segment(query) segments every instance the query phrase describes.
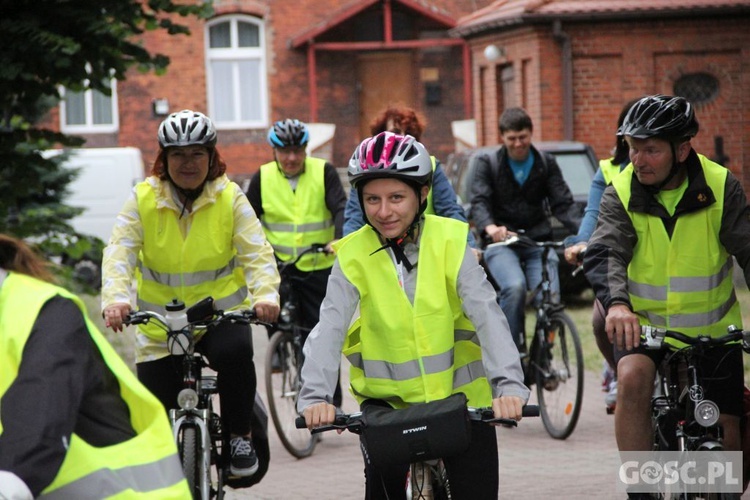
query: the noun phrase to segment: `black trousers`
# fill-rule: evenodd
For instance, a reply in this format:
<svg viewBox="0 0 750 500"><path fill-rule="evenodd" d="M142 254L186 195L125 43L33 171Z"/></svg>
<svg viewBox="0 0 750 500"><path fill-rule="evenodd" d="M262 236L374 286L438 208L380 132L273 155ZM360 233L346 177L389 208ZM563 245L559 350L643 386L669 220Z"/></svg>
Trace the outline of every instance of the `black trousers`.
<svg viewBox="0 0 750 500"><path fill-rule="evenodd" d="M449 481L452 497L457 499L494 500L498 499L499 473L499 464L496 433L494 427L480 422L471 422L472 439L468 450L462 454L443 459ZM406 479L410 464L399 464L382 468L376 468L367 462L365 457L365 499L370 500L406 500Z"/></svg>
<svg viewBox="0 0 750 500"><path fill-rule="evenodd" d="M252 414L257 383L253 358L253 349L250 326L246 325L230 324L226 323L208 331L195 347L208 359L210 367L217 372L219 392L221 396L221 414L231 434L245 435L250 432L250 419ZM136 364L138 378L160 401L167 410L175 408L178 393L182 388L182 356L168 356L157 360Z"/></svg>

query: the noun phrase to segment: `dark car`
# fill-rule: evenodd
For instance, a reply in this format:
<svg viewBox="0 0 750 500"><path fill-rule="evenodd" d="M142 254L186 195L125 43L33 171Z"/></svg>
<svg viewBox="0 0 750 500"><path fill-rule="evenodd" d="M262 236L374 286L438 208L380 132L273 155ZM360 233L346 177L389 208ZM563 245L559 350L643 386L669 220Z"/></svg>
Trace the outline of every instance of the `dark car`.
<svg viewBox="0 0 750 500"><path fill-rule="evenodd" d="M587 202L590 185L598 167L598 160L591 146L582 142L568 141L558 142L534 142L533 145L539 150L552 154L555 158L582 214ZM471 187L475 173L476 159L480 154L495 152L500 145L466 149L450 156L444 167L445 173L457 194L459 204L463 206L470 221ZM558 252L560 263L560 273L561 290L563 294L577 294L589 286L582 272L572 277L573 267L566 262L561 248ZM571 233L551 215L554 240L562 240Z"/></svg>

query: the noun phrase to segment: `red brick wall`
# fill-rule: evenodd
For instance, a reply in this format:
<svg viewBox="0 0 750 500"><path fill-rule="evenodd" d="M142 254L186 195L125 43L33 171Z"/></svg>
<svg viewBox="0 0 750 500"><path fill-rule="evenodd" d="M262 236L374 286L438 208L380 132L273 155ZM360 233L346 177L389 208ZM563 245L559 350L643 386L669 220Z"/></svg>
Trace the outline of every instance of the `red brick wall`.
<svg viewBox="0 0 750 500"><path fill-rule="evenodd" d="M155 98L168 98L172 112L187 108L206 112L207 97L204 46L204 21L179 18L179 22L190 27L192 35L170 37L161 32L144 34L143 41L150 52L168 55L172 62L163 76L130 71L127 80L118 83L120 130L114 134L88 134L87 146L135 146L141 148L146 165L151 166L157 152L156 131L162 118L152 116L151 101ZM328 19L349 3L338 0L307 0L285 1L257 0L216 0L214 4L216 15L239 13L256 16L264 20L266 33L269 124L284 117L296 117L304 121L310 121L310 107L306 51L289 49L289 41L294 37ZM319 111L318 121L337 124L333 150L334 163L339 167L345 168L352 151L360 139L358 129L357 91L353 72L356 55L350 52L318 53L317 58ZM444 159L453 149L450 121L464 118L461 49L455 48L439 54L421 53L415 58L419 64L439 68L442 82L442 104L428 107L424 103L424 90L421 85L415 106L427 119L428 127L423 139L431 150ZM249 175L273 156L265 141L266 127L258 130L219 130L219 147L228 165L228 173ZM431 0L428 5L439 13L455 19L490 4L493 0ZM55 109L46 122L50 127L58 128L59 114Z"/></svg>
<svg viewBox="0 0 750 500"><path fill-rule="evenodd" d="M750 121L747 114L750 100L750 37L747 18L697 20L640 20L636 22L562 23L562 30L569 35L572 43L573 75L574 138L591 144L601 158L609 156L613 146L617 117L623 105L632 98L655 93L673 94L673 84L681 75L700 72L712 74L719 80L719 95L713 102L696 106L696 114L702 129L692 143L697 151L709 157L714 156L714 136L723 136L725 153L729 158L727 165L744 184L746 192L750 192L750 177L744 175L743 166L750 158ZM491 130L483 131L483 123L496 128L497 109L494 91L494 71L489 71L494 65L512 63L516 69L516 87L534 120L536 140L558 140L563 138L561 48L553 38L551 24L485 36L470 40L473 55L474 97L478 136L487 138L487 144L497 141ZM485 61L483 50L490 42L505 48L507 58L492 62ZM477 80L481 67L487 68L482 86ZM525 65L529 74L520 71ZM484 87L484 98L479 92Z"/></svg>

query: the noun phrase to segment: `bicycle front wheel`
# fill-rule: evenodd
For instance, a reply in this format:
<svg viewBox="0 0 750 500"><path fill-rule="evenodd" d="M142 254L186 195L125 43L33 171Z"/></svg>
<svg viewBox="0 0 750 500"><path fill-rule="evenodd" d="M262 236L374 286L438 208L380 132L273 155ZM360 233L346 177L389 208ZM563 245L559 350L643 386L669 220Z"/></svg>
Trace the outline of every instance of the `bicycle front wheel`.
<svg viewBox="0 0 750 500"><path fill-rule="evenodd" d="M202 498L200 481L201 475L201 459L199 434L195 426L187 425L181 428L178 436L179 444L179 450L183 471L193 498L198 499Z"/></svg>
<svg viewBox="0 0 750 500"><path fill-rule="evenodd" d="M563 312L556 312L551 315L546 326L545 340L537 344L533 359L538 402L543 423L550 436L557 439L566 439L574 430L581 411L583 394L584 370L582 349L577 329L571 318Z"/></svg>
<svg viewBox="0 0 750 500"><path fill-rule="evenodd" d="M298 458L303 458L311 455L317 442L317 436L312 435L307 429L296 429L295 420L298 415L296 407L299 391L301 384L300 372L302 361L302 354L296 347L293 336L290 332L277 331L269 341L265 363L265 376L266 388L269 410L277 433L283 445L289 453Z"/></svg>

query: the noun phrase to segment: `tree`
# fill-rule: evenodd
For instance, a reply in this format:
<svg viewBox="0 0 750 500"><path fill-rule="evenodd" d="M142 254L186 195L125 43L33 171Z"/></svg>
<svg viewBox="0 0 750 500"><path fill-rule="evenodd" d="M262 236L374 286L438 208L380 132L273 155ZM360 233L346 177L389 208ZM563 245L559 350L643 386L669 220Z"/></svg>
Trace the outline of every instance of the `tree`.
<svg viewBox="0 0 750 500"><path fill-rule="evenodd" d="M44 158L39 152L60 145L67 147L80 146L84 140L38 127L39 120L60 101L59 86L75 91L96 90L111 96L110 79L125 80L128 69L135 67L142 71L163 72L169 63L168 56L149 53L139 42L139 35L149 30L165 30L171 35L190 34L186 27L175 22L179 17L196 16L204 18L213 14L211 3L198 0L177 4L170 0L19 0L0 4L0 31L3 35L3 47L0 51L0 231L39 241L43 250L48 253L60 252L79 256L92 249L91 238L75 233L68 222L81 211L65 205L66 187L75 174L60 167L64 157Z"/></svg>

